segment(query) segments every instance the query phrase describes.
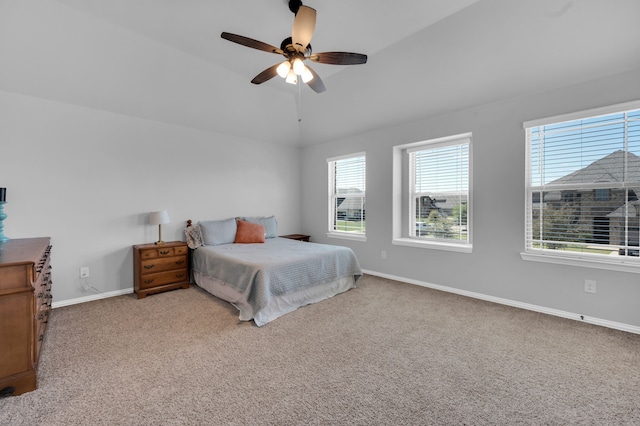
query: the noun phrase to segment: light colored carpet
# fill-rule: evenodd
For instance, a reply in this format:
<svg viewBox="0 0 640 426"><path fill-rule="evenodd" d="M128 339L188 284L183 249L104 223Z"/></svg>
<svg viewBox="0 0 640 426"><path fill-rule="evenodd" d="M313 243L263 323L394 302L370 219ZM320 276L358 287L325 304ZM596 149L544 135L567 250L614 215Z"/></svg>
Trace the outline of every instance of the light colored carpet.
<svg viewBox="0 0 640 426"><path fill-rule="evenodd" d="M525 424L640 425L640 336L486 302L366 275L356 289L322 302L302 308L259 329L252 323L239 323L235 309L196 287L159 294L139 300L130 295L54 309L42 354L38 390L19 396L0 399L0 425L122 425L201 424L224 425L441 424L446 425Z"/></svg>

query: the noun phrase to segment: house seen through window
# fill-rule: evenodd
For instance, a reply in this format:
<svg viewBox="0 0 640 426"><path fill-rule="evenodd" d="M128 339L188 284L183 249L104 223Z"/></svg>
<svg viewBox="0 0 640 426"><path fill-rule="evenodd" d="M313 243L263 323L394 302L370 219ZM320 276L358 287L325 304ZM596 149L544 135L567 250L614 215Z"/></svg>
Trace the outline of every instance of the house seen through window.
<svg viewBox="0 0 640 426"><path fill-rule="evenodd" d="M364 235L366 228L365 194L366 190L366 157L364 153L360 153L337 158L328 159L329 175L329 232L335 234L357 234Z"/></svg>
<svg viewBox="0 0 640 426"><path fill-rule="evenodd" d="M563 120L551 118L525 124L527 148L526 252L574 257L600 259L611 262L637 259L639 254L640 199L640 103L624 104L625 109L619 110L615 107L572 115Z"/></svg>

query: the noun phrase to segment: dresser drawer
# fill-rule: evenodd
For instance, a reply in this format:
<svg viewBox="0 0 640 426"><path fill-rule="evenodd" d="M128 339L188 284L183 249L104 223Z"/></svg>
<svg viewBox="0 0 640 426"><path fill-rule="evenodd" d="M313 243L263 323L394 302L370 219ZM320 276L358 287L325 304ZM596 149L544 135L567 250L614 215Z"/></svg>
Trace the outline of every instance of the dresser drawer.
<svg viewBox="0 0 640 426"><path fill-rule="evenodd" d="M184 282L188 281L188 272L186 268L185 269L175 270L166 272L156 273L145 275L140 278L140 289L147 289L166 284L170 284L175 283Z"/></svg>
<svg viewBox="0 0 640 426"><path fill-rule="evenodd" d="M141 266L140 271L141 275L145 275L155 273L173 270L178 269L182 269L187 267L187 256L174 256L176 257L160 258L153 259L147 260L141 260Z"/></svg>
<svg viewBox="0 0 640 426"><path fill-rule="evenodd" d="M170 257L176 255L187 255L187 246L179 246L177 247L160 247L148 249L144 249L140 251L140 255L141 259L149 259L165 257Z"/></svg>

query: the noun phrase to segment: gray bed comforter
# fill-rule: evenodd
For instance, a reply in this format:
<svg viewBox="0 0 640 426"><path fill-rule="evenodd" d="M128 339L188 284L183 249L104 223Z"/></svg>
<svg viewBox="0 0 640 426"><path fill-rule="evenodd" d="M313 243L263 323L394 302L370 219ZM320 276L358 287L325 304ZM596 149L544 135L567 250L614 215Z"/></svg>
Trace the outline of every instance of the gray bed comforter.
<svg viewBox="0 0 640 426"><path fill-rule="evenodd" d="M328 283L349 276L354 276L356 280L363 274L355 254L347 247L303 242L282 238L271 238L260 244L227 244L212 246L201 246L194 251L192 259L193 270L222 281L242 293L256 313L274 297Z"/></svg>

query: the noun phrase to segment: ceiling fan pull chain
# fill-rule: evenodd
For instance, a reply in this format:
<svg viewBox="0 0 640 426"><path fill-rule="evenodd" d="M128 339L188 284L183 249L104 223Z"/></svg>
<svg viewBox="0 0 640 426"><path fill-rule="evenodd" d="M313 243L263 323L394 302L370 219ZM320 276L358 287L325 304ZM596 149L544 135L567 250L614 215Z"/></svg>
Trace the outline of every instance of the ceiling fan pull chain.
<svg viewBox="0 0 640 426"><path fill-rule="evenodd" d="M298 89L298 101L297 106L298 118L298 122L300 122L302 121L302 117L301 98L301 79L298 79L297 83Z"/></svg>

